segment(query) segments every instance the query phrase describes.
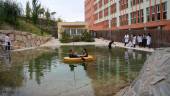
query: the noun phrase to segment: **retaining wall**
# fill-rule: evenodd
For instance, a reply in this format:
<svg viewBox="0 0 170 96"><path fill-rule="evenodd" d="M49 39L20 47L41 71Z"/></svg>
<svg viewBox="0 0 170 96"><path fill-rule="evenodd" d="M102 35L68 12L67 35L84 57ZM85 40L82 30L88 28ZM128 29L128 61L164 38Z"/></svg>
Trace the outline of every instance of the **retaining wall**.
<svg viewBox="0 0 170 96"><path fill-rule="evenodd" d="M49 36L44 37L46 36L38 36L34 34L26 32L19 31L9 30L0 30L0 44L1 48L5 47L3 46L4 42L4 37L6 34L10 34L10 35L12 42L12 49L18 49L32 47L36 47L41 45L45 43L51 39L51 37Z"/></svg>

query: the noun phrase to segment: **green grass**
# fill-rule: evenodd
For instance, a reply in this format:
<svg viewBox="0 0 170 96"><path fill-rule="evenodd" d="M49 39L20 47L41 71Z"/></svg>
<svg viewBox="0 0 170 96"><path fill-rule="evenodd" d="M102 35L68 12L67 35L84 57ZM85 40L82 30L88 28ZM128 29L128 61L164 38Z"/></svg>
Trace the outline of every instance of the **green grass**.
<svg viewBox="0 0 170 96"><path fill-rule="evenodd" d="M50 34L44 31L42 31L41 32L41 30L38 26L33 24L34 23L28 22L24 21L26 20L19 19L17 22L17 26L14 28L14 26L7 23L4 23L0 24L0 30L11 30L16 29L14 30L28 32L34 34L39 35L37 36L45 36L49 36ZM42 32L43 32L43 35L42 34Z"/></svg>
<svg viewBox="0 0 170 96"><path fill-rule="evenodd" d="M42 32L40 28L33 24L25 21L23 20L19 20L18 23L17 29L21 31L30 32L30 33L42 36ZM47 34L49 33L43 31L43 36L49 35L51 34Z"/></svg>

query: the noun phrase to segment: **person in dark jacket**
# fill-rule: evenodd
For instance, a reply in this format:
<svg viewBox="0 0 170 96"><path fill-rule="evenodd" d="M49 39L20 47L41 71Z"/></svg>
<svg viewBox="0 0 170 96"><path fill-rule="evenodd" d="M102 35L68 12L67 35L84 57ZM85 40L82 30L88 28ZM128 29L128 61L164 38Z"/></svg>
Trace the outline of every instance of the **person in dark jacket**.
<svg viewBox="0 0 170 96"><path fill-rule="evenodd" d="M146 34L143 34L142 39L142 46L145 47L146 47L147 39L146 38Z"/></svg>
<svg viewBox="0 0 170 96"><path fill-rule="evenodd" d="M113 40L109 42L108 47L110 50L112 48L112 44L115 42Z"/></svg>
<svg viewBox="0 0 170 96"><path fill-rule="evenodd" d="M78 58L79 57L71 48L69 51L69 57L72 58Z"/></svg>

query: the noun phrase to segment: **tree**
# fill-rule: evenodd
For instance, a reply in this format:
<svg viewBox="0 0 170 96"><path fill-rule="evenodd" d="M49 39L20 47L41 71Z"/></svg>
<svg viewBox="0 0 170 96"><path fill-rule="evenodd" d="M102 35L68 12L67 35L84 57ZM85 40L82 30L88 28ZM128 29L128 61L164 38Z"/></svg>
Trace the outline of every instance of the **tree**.
<svg viewBox="0 0 170 96"><path fill-rule="evenodd" d="M30 17L31 13L31 10L29 0L26 4L26 19L29 20L31 16Z"/></svg>
<svg viewBox="0 0 170 96"><path fill-rule="evenodd" d="M3 2L4 1L0 0L0 24L3 22L4 18L3 19L3 15L4 11L3 13L4 10L2 6L3 6Z"/></svg>
<svg viewBox="0 0 170 96"><path fill-rule="evenodd" d="M39 13L40 7L41 9L41 4L38 3L38 0L32 0L32 5L33 9L32 7L33 12L32 13L32 19L34 24L36 24L38 19Z"/></svg>
<svg viewBox="0 0 170 96"><path fill-rule="evenodd" d="M45 11L46 20L49 21L51 16L50 11L49 13L49 9L47 9L46 13Z"/></svg>
<svg viewBox="0 0 170 96"><path fill-rule="evenodd" d="M51 16L54 16L56 13L57 12L51 12ZM53 17L54 19L55 21L55 17ZM51 19L52 19L52 18L51 17Z"/></svg>
<svg viewBox="0 0 170 96"><path fill-rule="evenodd" d="M60 17L59 19L58 17L57 22L63 22L63 21Z"/></svg>
<svg viewBox="0 0 170 96"><path fill-rule="evenodd" d="M44 17L45 11L44 7L43 9L42 7L40 10L39 8L39 13L40 17Z"/></svg>
<svg viewBox="0 0 170 96"><path fill-rule="evenodd" d="M7 0L3 1L5 0L0 0L0 22L6 22L10 24L15 25L17 24L17 17L21 16L21 14L22 8L18 5L19 4L15 2L10 0Z"/></svg>
<svg viewBox="0 0 170 96"><path fill-rule="evenodd" d="M50 22L51 15L48 8L47 11L46 10L45 15L47 23L47 28L49 26Z"/></svg>
<svg viewBox="0 0 170 96"><path fill-rule="evenodd" d="M57 13L55 12L51 12L51 15L55 15Z"/></svg>

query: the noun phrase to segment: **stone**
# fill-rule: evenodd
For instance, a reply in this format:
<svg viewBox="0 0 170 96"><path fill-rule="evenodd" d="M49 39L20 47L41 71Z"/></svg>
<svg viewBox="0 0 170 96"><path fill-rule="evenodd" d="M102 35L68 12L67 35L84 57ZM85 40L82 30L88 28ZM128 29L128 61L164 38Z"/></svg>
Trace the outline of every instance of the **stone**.
<svg viewBox="0 0 170 96"><path fill-rule="evenodd" d="M155 51L146 61L139 75L131 85L130 84L129 90L128 90L123 94L125 95L115 95L118 96L170 96L170 48L162 48L160 49Z"/></svg>

